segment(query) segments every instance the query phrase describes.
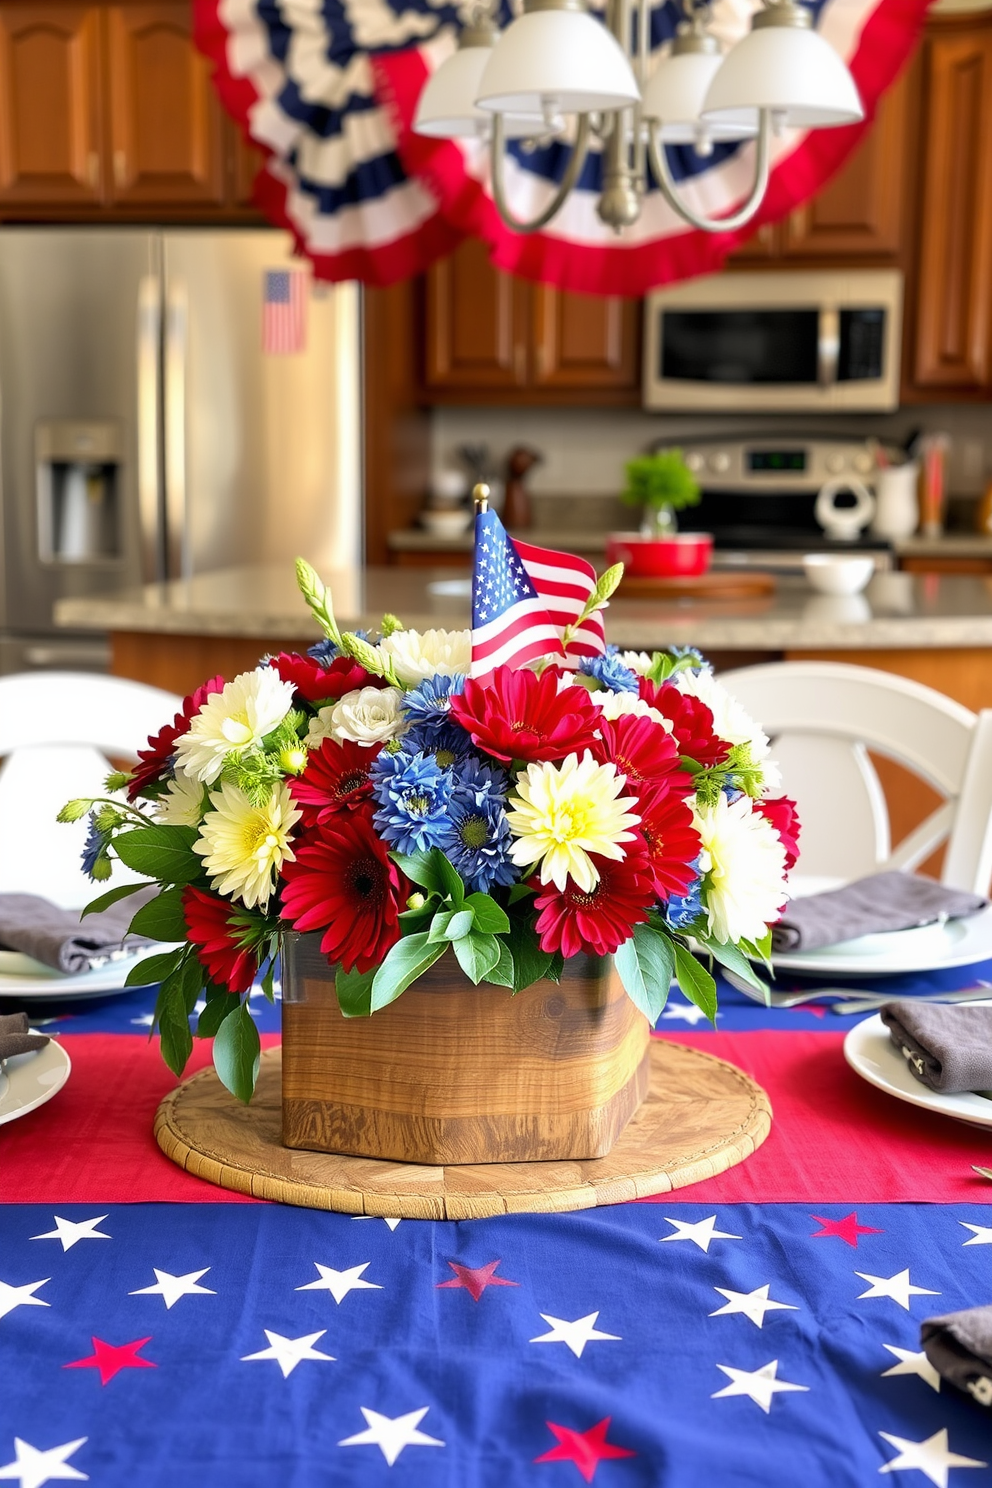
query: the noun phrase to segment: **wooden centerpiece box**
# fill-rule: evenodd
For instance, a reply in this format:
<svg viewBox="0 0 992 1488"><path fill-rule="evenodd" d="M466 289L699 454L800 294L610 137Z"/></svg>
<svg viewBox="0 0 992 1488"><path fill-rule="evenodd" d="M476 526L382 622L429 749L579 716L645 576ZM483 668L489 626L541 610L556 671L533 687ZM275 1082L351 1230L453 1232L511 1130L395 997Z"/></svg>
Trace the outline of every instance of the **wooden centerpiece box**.
<svg viewBox="0 0 992 1488"><path fill-rule="evenodd" d="M471 984L449 952L396 1001L367 1018L344 1018L335 995L334 971L320 950L318 934L287 934L283 952L282 1139L286 1147L434 1165L598 1158L606 1155L648 1092L650 1027L624 991L610 957L578 956L566 962L560 984L544 979L514 996L504 987Z"/></svg>

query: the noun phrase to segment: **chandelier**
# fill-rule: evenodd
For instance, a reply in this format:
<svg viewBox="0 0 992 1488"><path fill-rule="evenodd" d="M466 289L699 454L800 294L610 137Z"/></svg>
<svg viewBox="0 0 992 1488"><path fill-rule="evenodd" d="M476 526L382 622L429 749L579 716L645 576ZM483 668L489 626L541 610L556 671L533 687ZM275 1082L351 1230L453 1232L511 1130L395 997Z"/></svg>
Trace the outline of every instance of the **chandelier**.
<svg viewBox="0 0 992 1488"><path fill-rule="evenodd" d="M858 122L865 116L854 81L839 54L813 29L810 10L797 0L764 0L746 35L724 55L709 28L708 4L689 0L670 49L650 71L650 0L607 0L606 26L591 15L587 0L523 0L523 11L501 34L488 10L478 9L460 34L457 50L431 76L420 95L415 132L436 138L489 140L493 197L504 223L519 233L537 232L560 211L581 175L595 138L603 151L602 188L596 211L603 222L619 233L638 219L650 171L669 205L690 225L714 233L740 228L756 214L768 185L772 138L787 129L833 127ZM696 211L679 194L667 159L666 145L688 145L703 157L711 154L715 143L755 139L754 184L741 206L730 215L714 219ZM509 209L505 179L506 141L519 139L529 149L564 137L567 116L575 115L574 136L564 175L545 209L524 222Z"/></svg>

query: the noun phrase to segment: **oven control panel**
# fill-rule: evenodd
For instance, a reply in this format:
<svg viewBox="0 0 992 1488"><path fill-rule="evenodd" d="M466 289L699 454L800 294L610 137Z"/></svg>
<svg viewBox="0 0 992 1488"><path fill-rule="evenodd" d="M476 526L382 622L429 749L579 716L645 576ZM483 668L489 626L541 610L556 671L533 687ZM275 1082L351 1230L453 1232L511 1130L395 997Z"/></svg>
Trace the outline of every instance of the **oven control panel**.
<svg viewBox="0 0 992 1488"><path fill-rule="evenodd" d="M792 490L798 492L816 492L827 480L851 476L870 485L878 469L879 446L875 441L837 438L798 439L793 436L761 436L750 440L715 438L659 441L654 447L656 452L673 448L680 449L687 466L705 489L716 491Z"/></svg>

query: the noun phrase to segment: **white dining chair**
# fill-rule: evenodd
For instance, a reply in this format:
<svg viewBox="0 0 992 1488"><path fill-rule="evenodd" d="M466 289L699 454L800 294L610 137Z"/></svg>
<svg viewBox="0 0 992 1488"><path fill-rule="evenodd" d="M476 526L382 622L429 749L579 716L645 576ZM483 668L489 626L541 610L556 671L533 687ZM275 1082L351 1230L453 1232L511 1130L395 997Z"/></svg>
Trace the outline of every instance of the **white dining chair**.
<svg viewBox="0 0 992 1488"><path fill-rule="evenodd" d="M134 762L150 736L172 719L183 701L172 693L134 681L91 673L43 671L0 676L0 892L35 892L66 908L80 908L102 891L81 871L80 856L86 836L86 821L68 825L58 823L55 816L68 799L105 795L104 782L114 760ZM140 876L115 863L112 884L139 881Z"/></svg>
<svg viewBox="0 0 992 1488"><path fill-rule="evenodd" d="M719 678L772 738L774 756L781 766L785 793L797 800L802 828L799 873L804 880L848 881L887 869L915 870L941 843L947 843L940 880L947 885L986 894L992 879L992 709L975 713L926 685L868 667L830 662L799 661L763 664L724 672ZM941 804L893 849L886 798L869 753L894 760L928 783L943 798Z"/></svg>

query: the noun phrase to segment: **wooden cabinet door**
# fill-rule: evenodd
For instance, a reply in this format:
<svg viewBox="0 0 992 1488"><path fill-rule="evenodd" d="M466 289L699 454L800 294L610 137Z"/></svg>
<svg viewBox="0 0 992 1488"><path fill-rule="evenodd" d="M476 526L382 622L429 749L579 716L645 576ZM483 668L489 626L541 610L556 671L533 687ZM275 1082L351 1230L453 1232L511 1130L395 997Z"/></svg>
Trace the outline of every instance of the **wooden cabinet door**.
<svg viewBox="0 0 992 1488"><path fill-rule="evenodd" d="M107 8L110 87L110 124L113 202L120 205L222 205L224 198L224 172L220 109L210 81L210 63L192 47L190 7L183 2Z"/></svg>
<svg viewBox="0 0 992 1488"><path fill-rule="evenodd" d="M639 386L640 329L642 309L640 301L565 292L546 285L535 285L532 292L533 384L536 388L594 391L636 391Z"/></svg>
<svg viewBox="0 0 992 1488"><path fill-rule="evenodd" d="M453 392L502 392L526 387L528 379L527 325L530 287L491 266L484 244L475 239L465 241L452 255L433 266L426 277L425 383L429 391Z"/></svg>
<svg viewBox="0 0 992 1488"><path fill-rule="evenodd" d="M909 92L905 75L882 98L874 124L848 161L820 193L786 218L782 228L784 255L790 258L845 259L895 261L899 255L903 235L909 113Z"/></svg>
<svg viewBox="0 0 992 1488"><path fill-rule="evenodd" d="M939 27L928 38L924 48L925 116L921 222L912 378L916 388L979 390L992 385L992 17Z"/></svg>
<svg viewBox="0 0 992 1488"><path fill-rule="evenodd" d="M100 146L100 11L94 7L40 4L0 6L0 204L98 204L103 196Z"/></svg>
<svg viewBox="0 0 992 1488"><path fill-rule="evenodd" d="M230 121L226 121L225 127L229 130L232 137L231 156L231 200L235 206L254 207L253 190L255 179L265 162L264 152L247 142L238 128Z"/></svg>

